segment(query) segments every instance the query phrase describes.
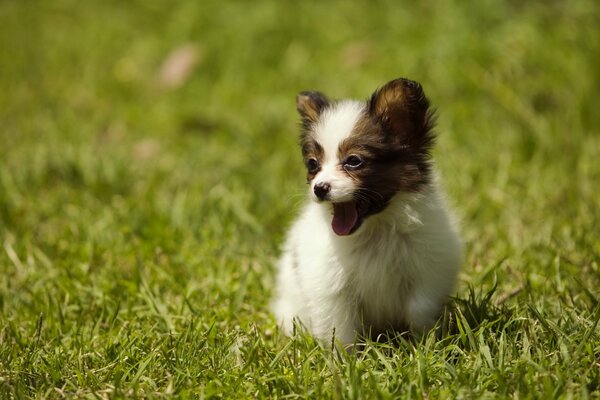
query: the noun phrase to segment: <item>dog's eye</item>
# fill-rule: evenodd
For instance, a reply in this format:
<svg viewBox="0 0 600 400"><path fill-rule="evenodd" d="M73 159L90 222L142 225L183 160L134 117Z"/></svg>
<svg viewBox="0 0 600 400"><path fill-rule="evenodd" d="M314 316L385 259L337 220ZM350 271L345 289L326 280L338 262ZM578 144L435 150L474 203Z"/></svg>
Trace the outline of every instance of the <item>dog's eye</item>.
<svg viewBox="0 0 600 400"><path fill-rule="evenodd" d="M349 169L351 170L356 169L362 166L363 165L363 161L359 156L355 155L349 155L345 160L343 165L345 169Z"/></svg>
<svg viewBox="0 0 600 400"><path fill-rule="evenodd" d="M310 158L306 161L306 165L310 173L314 173L318 171L319 167L319 161L314 158Z"/></svg>

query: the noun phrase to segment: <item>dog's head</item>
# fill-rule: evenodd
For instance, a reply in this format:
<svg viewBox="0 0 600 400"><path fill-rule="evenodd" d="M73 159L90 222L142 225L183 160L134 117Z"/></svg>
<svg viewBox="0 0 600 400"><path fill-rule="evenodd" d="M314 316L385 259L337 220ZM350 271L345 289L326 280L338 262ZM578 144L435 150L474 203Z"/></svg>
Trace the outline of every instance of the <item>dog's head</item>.
<svg viewBox="0 0 600 400"><path fill-rule="evenodd" d="M385 209L394 195L401 192L417 192L430 181L430 151L435 138L433 133L434 117L420 84L406 79L395 79L374 92L367 102L345 100L341 101L331 101L320 92L302 92L297 97L297 107L302 119L301 146L305 164L308 170L307 179L310 186L310 194L315 201L331 203L333 211L332 228L337 235L348 235L354 233L368 216L378 213Z"/></svg>

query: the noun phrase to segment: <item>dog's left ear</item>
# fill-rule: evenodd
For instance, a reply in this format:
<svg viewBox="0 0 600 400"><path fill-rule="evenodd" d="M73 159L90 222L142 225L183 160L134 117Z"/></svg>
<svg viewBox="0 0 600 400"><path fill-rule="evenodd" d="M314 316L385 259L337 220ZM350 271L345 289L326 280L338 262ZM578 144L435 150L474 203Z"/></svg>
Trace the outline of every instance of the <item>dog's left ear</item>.
<svg viewBox="0 0 600 400"><path fill-rule="evenodd" d="M329 101L325 95L316 91L303 91L297 95L296 102L297 109L302 118L304 126L308 126L317 122L322 111L329 105Z"/></svg>
<svg viewBox="0 0 600 400"><path fill-rule="evenodd" d="M430 134L433 124L433 113L429 111L429 102L424 93L420 84L414 81L402 78L398 78L389 82L373 93L368 103L368 107L370 114L378 120L395 135L399 135L410 141L419 138L423 139Z"/></svg>

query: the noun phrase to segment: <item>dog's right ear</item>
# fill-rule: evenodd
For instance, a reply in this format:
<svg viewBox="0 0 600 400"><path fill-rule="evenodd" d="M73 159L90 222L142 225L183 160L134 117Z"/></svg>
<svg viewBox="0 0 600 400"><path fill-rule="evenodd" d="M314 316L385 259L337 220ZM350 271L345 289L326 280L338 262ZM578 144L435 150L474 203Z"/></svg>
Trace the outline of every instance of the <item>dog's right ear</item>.
<svg viewBox="0 0 600 400"><path fill-rule="evenodd" d="M431 147L435 136L432 131L435 121L434 112L430 109L428 100L419 83L403 78L399 78L389 82L373 93L368 103L368 111L386 127L393 136L400 138L408 144L418 145L427 148Z"/></svg>
<svg viewBox="0 0 600 400"><path fill-rule="evenodd" d="M317 122L322 111L329 105L329 101L325 95L316 91L302 91L296 98L296 106L298 111L302 118L303 125L307 127Z"/></svg>

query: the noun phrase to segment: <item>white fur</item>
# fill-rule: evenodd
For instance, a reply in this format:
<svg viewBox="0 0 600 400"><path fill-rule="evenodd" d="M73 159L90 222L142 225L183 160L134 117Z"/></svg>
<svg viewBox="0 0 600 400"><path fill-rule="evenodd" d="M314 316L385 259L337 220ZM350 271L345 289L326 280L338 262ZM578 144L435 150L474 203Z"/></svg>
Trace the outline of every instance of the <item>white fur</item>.
<svg viewBox="0 0 600 400"><path fill-rule="evenodd" d="M346 100L335 104L334 107L326 109L320 117L319 121L314 128L314 133L317 140L323 147L328 162L334 161L339 144L345 139L349 137L361 114L364 108L364 103L351 100Z"/></svg>
<svg viewBox="0 0 600 400"><path fill-rule="evenodd" d="M445 205L435 178L420 194L397 194L382 212L369 216L353 234L339 237L331 230L332 206L330 202L308 202L291 228L284 246L280 261L275 301L273 307L277 319L287 334L292 334L294 318L298 318L311 334L322 340L331 340L334 330L336 339L346 345L355 342L356 335L372 329L377 331L407 323L413 331L421 332L433 326L448 296L452 293L461 261L461 244L450 213ZM324 147L327 157L335 156L339 142L349 135L361 111L357 103L346 102L324 117L316 130L317 138Z"/></svg>
<svg viewBox="0 0 600 400"><path fill-rule="evenodd" d="M321 169L312 181L310 187L310 193L314 200L317 200L314 191L314 186L320 183L327 183L331 185L331 190L329 194L331 200L338 202L348 201L352 199L352 194L356 189L354 181L341 171L340 162L337 158L337 150L340 143L350 135L360 116L364 108L364 103L350 100L346 100L336 104L333 108L325 110L318 123L314 128L315 138L324 149L325 159L321 165Z"/></svg>

